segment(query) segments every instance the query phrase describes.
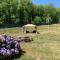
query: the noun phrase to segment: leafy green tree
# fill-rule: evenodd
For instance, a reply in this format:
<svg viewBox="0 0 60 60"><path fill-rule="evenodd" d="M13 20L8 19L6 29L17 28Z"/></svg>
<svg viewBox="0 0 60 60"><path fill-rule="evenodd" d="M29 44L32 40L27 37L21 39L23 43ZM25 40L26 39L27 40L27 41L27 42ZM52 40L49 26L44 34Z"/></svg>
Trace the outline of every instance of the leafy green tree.
<svg viewBox="0 0 60 60"><path fill-rule="evenodd" d="M23 23L31 23L32 17L32 13L31 15L32 9L32 4L31 0L20 0L20 5L21 3L20 10L20 22L22 20Z"/></svg>
<svg viewBox="0 0 60 60"><path fill-rule="evenodd" d="M33 22L33 24L39 25L42 24L42 19L38 16L36 16Z"/></svg>
<svg viewBox="0 0 60 60"><path fill-rule="evenodd" d="M24 25L22 24L32 23L33 22L35 24L49 24L56 23L60 23L60 8L57 8L52 5L53 4L44 5L46 6L42 5L37 5L32 3L32 0L0 0L0 24L5 24L3 23L10 24L17 24ZM48 15L49 15L49 16L48 17Z"/></svg>

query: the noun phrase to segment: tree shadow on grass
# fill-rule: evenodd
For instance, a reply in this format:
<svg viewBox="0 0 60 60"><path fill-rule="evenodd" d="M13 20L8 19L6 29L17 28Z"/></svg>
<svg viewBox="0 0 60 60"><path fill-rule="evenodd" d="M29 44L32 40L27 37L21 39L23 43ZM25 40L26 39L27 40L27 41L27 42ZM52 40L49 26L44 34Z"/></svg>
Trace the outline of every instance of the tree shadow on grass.
<svg viewBox="0 0 60 60"><path fill-rule="evenodd" d="M23 25L17 24L9 24L5 23L7 24L0 24L0 28L10 28L17 27L21 27Z"/></svg>

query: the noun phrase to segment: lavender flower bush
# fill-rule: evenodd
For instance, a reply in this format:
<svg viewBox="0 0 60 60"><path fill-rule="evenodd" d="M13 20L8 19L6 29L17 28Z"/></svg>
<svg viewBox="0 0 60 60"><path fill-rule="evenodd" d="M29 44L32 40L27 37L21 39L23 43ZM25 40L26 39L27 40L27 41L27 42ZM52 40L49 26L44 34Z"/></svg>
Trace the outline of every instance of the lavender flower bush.
<svg viewBox="0 0 60 60"><path fill-rule="evenodd" d="M20 42L18 38L15 40L14 39L14 38L5 34L1 34L3 35L0 35L0 56L6 57L9 56L9 57L15 55L19 54L21 50L20 46Z"/></svg>

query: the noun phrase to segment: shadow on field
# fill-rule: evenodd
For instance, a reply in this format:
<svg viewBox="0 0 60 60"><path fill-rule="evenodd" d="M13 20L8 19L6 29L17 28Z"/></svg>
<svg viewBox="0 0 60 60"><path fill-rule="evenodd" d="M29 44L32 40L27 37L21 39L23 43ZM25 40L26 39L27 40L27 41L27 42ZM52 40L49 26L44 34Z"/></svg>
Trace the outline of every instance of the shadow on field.
<svg viewBox="0 0 60 60"><path fill-rule="evenodd" d="M21 25L17 24L0 24L0 28L10 28L17 27L21 27Z"/></svg>
<svg viewBox="0 0 60 60"><path fill-rule="evenodd" d="M9 28L18 27L22 27L23 25L27 25L25 24L15 24L3 23L4 24L0 24L0 28ZM44 23L46 24L42 23L44 24L34 24L38 26L45 25L51 25L55 23L48 24Z"/></svg>
<svg viewBox="0 0 60 60"><path fill-rule="evenodd" d="M5 57L0 56L0 60L14 60L20 58L23 54L24 56L25 51L19 51L21 52L17 55L16 55Z"/></svg>

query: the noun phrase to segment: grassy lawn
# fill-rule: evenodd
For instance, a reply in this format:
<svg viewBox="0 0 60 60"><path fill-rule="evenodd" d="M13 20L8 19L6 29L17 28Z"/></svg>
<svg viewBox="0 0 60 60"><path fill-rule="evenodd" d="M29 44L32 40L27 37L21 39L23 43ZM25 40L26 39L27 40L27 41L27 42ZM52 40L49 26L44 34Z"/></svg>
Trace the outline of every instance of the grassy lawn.
<svg viewBox="0 0 60 60"><path fill-rule="evenodd" d="M33 37L33 41L29 43L20 42L22 43L20 44L22 49L24 49L22 50L26 52L19 58L14 60L60 60L60 24L55 24L53 25L46 25L38 26L38 32L39 30L40 34L27 34L28 36ZM1 28L0 30L0 34L5 33L6 33L15 37L18 36L20 36L27 35L22 33L22 28L18 27L14 27L16 28Z"/></svg>

